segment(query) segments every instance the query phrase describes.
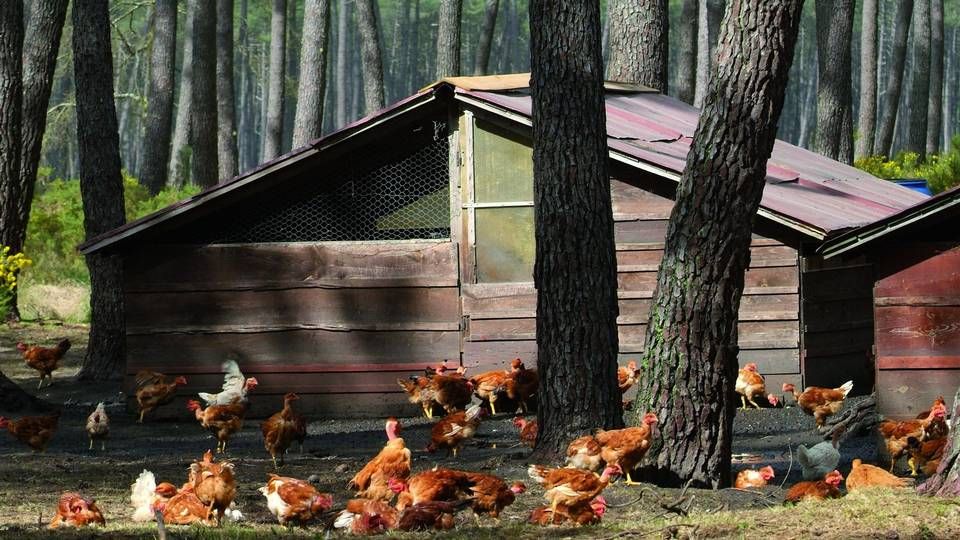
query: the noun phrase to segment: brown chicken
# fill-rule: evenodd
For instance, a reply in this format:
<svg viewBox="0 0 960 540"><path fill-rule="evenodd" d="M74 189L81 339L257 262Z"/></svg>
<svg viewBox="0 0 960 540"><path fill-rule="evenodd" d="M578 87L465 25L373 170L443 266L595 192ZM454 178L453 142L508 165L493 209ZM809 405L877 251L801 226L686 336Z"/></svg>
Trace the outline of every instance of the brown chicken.
<svg viewBox="0 0 960 540"><path fill-rule="evenodd" d="M499 522L499 516L503 509L514 502L516 496L525 492L526 488L522 482L516 482L508 486L506 482L497 476L472 472L467 472L467 481L471 484L470 489L472 493L471 507L479 525L479 515L488 515Z"/></svg>
<svg viewBox="0 0 960 540"><path fill-rule="evenodd" d="M234 475L234 464L227 462L214 462L212 453L207 450L202 461L191 463L188 482L189 487L201 502L209 508L211 513L216 512L215 516L218 526L222 523L223 516L230 507L236 495L236 485Z"/></svg>
<svg viewBox="0 0 960 540"><path fill-rule="evenodd" d="M511 379L510 373L498 370L494 370L479 374L470 379L474 389L474 393L483 401L489 403L492 416L496 414L496 402L501 397L506 397L506 391L507 381Z"/></svg>
<svg viewBox="0 0 960 540"><path fill-rule="evenodd" d="M602 495L588 502L583 502L571 507L560 505L554 510L547 506L539 507L533 510L529 519L529 523L538 524L542 526L570 524L577 526L598 524L606 510L607 503Z"/></svg>
<svg viewBox="0 0 960 540"><path fill-rule="evenodd" d="M568 447L566 455L566 466L568 467L595 472L599 470L602 463L601 451L602 449L598 441L591 435L585 435L572 441Z"/></svg>
<svg viewBox="0 0 960 540"><path fill-rule="evenodd" d="M774 478L774 469L770 466L766 466L758 470L748 469L742 470L737 474L734 487L738 489L760 488L766 486L769 481Z"/></svg>
<svg viewBox="0 0 960 540"><path fill-rule="evenodd" d="M822 427L826 419L840 410L846 397L853 388L853 381L848 381L839 387L834 389L817 387L806 387L802 393L797 393L793 384L783 383L782 390L793 394L799 406L805 413L814 417L817 427Z"/></svg>
<svg viewBox="0 0 960 540"><path fill-rule="evenodd" d="M373 535L380 534L397 527L399 520L399 512L381 500L365 499L352 499L347 502L346 507L337 517L334 522L334 528L345 529L352 534L361 535Z"/></svg>
<svg viewBox="0 0 960 540"><path fill-rule="evenodd" d="M625 393L637 382L640 373L636 361L630 360L625 367L623 366L619 366L617 371L618 385L621 395Z"/></svg>
<svg viewBox="0 0 960 540"><path fill-rule="evenodd" d="M516 417L513 422L514 426L518 428L519 432L519 437L521 444L533 448L536 442L538 431L538 424L536 419L531 420L527 420L522 417Z"/></svg>
<svg viewBox="0 0 960 540"><path fill-rule="evenodd" d="M890 458L890 467L888 471L892 472L897 461L907 452L909 438L913 437L921 441L925 441L925 429L936 420L945 418L946 410L943 405L937 405L932 408L927 418L922 420L913 420L901 421L885 420L880 423L878 429L885 442L886 449ZM911 464L911 472L915 474L915 468Z"/></svg>
<svg viewBox="0 0 960 540"><path fill-rule="evenodd" d="M806 500L821 500L829 498L839 498L841 494L838 488L844 477L839 472L835 470L826 474L823 480L813 481L806 481L800 482L791 487L788 491L785 498L785 502L791 502L796 503Z"/></svg>
<svg viewBox="0 0 960 540"><path fill-rule="evenodd" d="M422 377L412 377L408 379L397 379L397 383L408 395L408 400L412 403L420 406L424 413L425 418L432 419L434 402L430 397L430 393L427 389L431 380L427 377Z"/></svg>
<svg viewBox="0 0 960 540"><path fill-rule="evenodd" d="M417 504L406 508L400 516L397 528L403 531L449 530L455 526L454 516L459 506L455 503L440 501L432 501Z"/></svg>
<svg viewBox="0 0 960 540"><path fill-rule="evenodd" d="M190 487L179 491L164 502L159 503L154 507L162 512L164 523L178 525L190 525L194 524L213 525L214 521L211 515L211 509L200 500Z"/></svg>
<svg viewBox="0 0 960 540"><path fill-rule="evenodd" d="M57 511L49 526L50 530L62 527L80 527L96 525L105 526L105 519L93 499L87 498L78 493L67 492L62 494L59 500Z"/></svg>
<svg viewBox="0 0 960 540"><path fill-rule="evenodd" d="M539 386L538 372L535 370L527 369L519 358L512 360L509 377L506 381L505 391L508 398L519 403L521 412L525 414L530 411L530 403L536 396Z"/></svg>
<svg viewBox="0 0 960 540"><path fill-rule="evenodd" d="M299 525L303 525L331 508L333 501L331 494L321 493L308 482L293 478L270 474L267 482L264 487L259 488L259 492L267 499L267 506L270 511L278 520L281 526L286 526L291 523Z"/></svg>
<svg viewBox="0 0 960 540"><path fill-rule="evenodd" d="M858 458L853 460L851 470L846 479L846 487L848 492L869 487L889 487L894 488L907 487L914 484L913 479L900 478L881 468L864 463Z"/></svg>
<svg viewBox="0 0 960 540"><path fill-rule="evenodd" d="M908 451L910 455L909 463L911 470L911 475L916 477L918 469L922 470L925 475L929 476L934 474L937 470L944 453L945 448L947 441L946 437L927 441L926 442L912 436L908 438Z"/></svg>
<svg viewBox="0 0 960 540"><path fill-rule="evenodd" d="M472 494L470 489L472 485L466 472L438 467L431 470L422 472L412 476L406 481L391 478L388 482L392 491L398 495L397 504L397 510L401 511L410 506L425 502L436 501L457 502L465 499Z"/></svg>
<svg viewBox="0 0 960 540"><path fill-rule="evenodd" d="M933 440L946 437L949 433L949 426L945 417L936 419L925 427L925 440ZM934 401L931 408L917 415L915 419L924 419L928 417L931 410L936 407L941 406L946 412L946 403L943 397L939 396Z"/></svg>
<svg viewBox="0 0 960 540"><path fill-rule="evenodd" d="M463 442L472 438L480 422L483 409L477 404L465 411L455 412L446 416L435 424L431 431L431 438L426 448L427 451L432 453L440 449L445 449L456 457Z"/></svg>
<svg viewBox="0 0 960 540"><path fill-rule="evenodd" d="M749 363L739 370L735 385L735 391L740 395L742 403L742 409L747 409L747 401L756 408L761 408L754 400L755 397L761 397L766 393L764 377L758 371L756 363Z"/></svg>
<svg viewBox="0 0 960 540"><path fill-rule="evenodd" d="M218 439L217 453L225 453L227 443L232 435L241 429L246 411L247 405L239 401L235 401L229 405L210 405L205 410L197 400L189 400L187 406L188 410L193 411L196 418L200 423L202 427L207 429Z"/></svg>
<svg viewBox="0 0 960 540"><path fill-rule="evenodd" d="M101 451L105 450L105 441L109 434L109 419L105 411L105 406L104 402L99 402L94 412L89 415L85 426L90 442L88 449L92 451L95 439L101 441Z"/></svg>
<svg viewBox="0 0 960 540"><path fill-rule="evenodd" d="M652 432L658 421L657 416L653 413L646 413L643 418L641 426L609 431L598 430L594 437L601 447L600 456L606 464L616 464L626 477L626 485L639 485L631 479L631 471L639 464L649 448Z"/></svg>
<svg viewBox="0 0 960 540"><path fill-rule="evenodd" d="M298 439L298 422L306 424L302 416L293 410L293 402L300 398L293 392L285 394L283 409L261 423L261 430L263 435L265 449L271 456L275 469L278 469L277 458L279 454L281 466L284 462L284 455L294 440Z"/></svg>
<svg viewBox="0 0 960 540"><path fill-rule="evenodd" d="M21 353L27 366L39 372L40 380L37 389L41 388L45 378L49 378L48 385L52 385L52 373L58 368L58 364L71 346L70 339L64 339L52 348L48 348L36 346L29 346L22 342L18 342L16 346Z"/></svg>
<svg viewBox="0 0 960 540"><path fill-rule="evenodd" d="M9 433L20 442L26 444L35 452L45 452L47 445L57 429L60 412L58 411L48 416L29 416L16 420L10 420L0 415L0 429L6 428Z"/></svg>
<svg viewBox="0 0 960 540"><path fill-rule="evenodd" d="M389 502L395 494L390 488L389 483L390 479L405 480L410 476L411 458L411 451L405 447L404 440L399 436L402 426L396 418L391 417L386 420L385 428L388 440L384 448L353 477L347 486L351 489L356 490L356 496L360 498L383 500Z"/></svg>
<svg viewBox="0 0 960 540"><path fill-rule="evenodd" d="M550 503L551 511L556 512L558 505L573 507L579 504L591 500L602 492L610 482L612 477L622 474L621 468L616 465L608 465L599 476L592 472L570 468L553 469L539 465L532 464L528 469L528 475L538 483L542 484L545 490L544 497Z"/></svg>
<svg viewBox="0 0 960 540"><path fill-rule="evenodd" d="M161 373L144 370L137 373L135 380L137 387L135 394L140 411L138 423L142 423L145 415L159 407L173 401L178 386L187 384L186 378L180 375L168 383L168 377Z"/></svg>

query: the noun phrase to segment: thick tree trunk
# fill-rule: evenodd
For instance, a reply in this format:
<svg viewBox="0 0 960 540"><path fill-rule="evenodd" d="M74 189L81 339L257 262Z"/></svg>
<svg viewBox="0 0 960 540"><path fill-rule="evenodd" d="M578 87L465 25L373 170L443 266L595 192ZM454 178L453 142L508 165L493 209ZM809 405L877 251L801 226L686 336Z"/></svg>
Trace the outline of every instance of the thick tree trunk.
<svg viewBox="0 0 960 540"><path fill-rule="evenodd" d="M336 129L349 123L348 110L348 69L349 47L347 38L350 18L350 7L352 3L345 0L340 0L337 15L337 50L335 79L336 83Z"/></svg>
<svg viewBox="0 0 960 540"><path fill-rule="evenodd" d="M931 35L931 19L930 0L919 0L915 5L912 45L912 81L908 135L906 139L905 150L917 153L922 161L925 157L927 134L928 108L930 97Z"/></svg>
<svg viewBox="0 0 960 540"><path fill-rule="evenodd" d="M696 83L698 24L698 0L682 0L677 42L678 49L676 82L677 98L692 105L695 97Z"/></svg>
<svg viewBox="0 0 960 540"><path fill-rule="evenodd" d="M667 0L612 0L609 6L608 22L609 26L609 61L607 71L607 79L641 84L655 89L662 93L666 93L667 86L668 18Z"/></svg>
<svg viewBox="0 0 960 540"><path fill-rule="evenodd" d="M298 148L321 136L324 100L326 85L327 49L330 0L306 0L300 64L300 74L297 106L293 136L293 147Z"/></svg>
<svg viewBox="0 0 960 540"><path fill-rule="evenodd" d="M151 54L149 74L150 82L147 95L146 124L143 143L144 157L140 181L155 195L166 185L168 176L168 165L170 161L175 69L177 13L177 0L156 0L153 27L154 33Z"/></svg>
<svg viewBox="0 0 960 540"><path fill-rule="evenodd" d="M361 58L364 98L365 98L364 109L365 114L370 114L384 107L384 85L382 59L377 18L372 0L356 0L356 7L357 25L361 42ZM457 58L459 58L459 44L457 50ZM456 68L459 69L459 61Z"/></svg>
<svg viewBox="0 0 960 540"><path fill-rule="evenodd" d="M168 172L168 185L175 186L182 186L188 178L190 173L190 164L188 148L190 136L193 90L193 42L195 15L198 2L205 0L188 0L185 22L179 93L177 101L177 106Z"/></svg>
<svg viewBox="0 0 960 540"><path fill-rule="evenodd" d="M711 72L715 67L716 63L715 52L719 31L719 24L722 19L724 10L724 0L699 0L698 15L697 39L696 87L694 105L698 108L702 107L708 87Z"/></svg>
<svg viewBox="0 0 960 540"><path fill-rule="evenodd" d="M250 50L248 22L248 0L240 0L240 16L238 28L238 40L240 44L240 89L238 135L237 133L239 170L246 170L253 166L252 157L256 153L252 150L254 146L251 141L255 139L254 129L253 92L253 77L251 65L252 54Z"/></svg>
<svg viewBox="0 0 960 540"><path fill-rule="evenodd" d="M273 0L273 7L271 19L271 33L268 87L267 92L267 112L264 136L263 154L261 162L266 162L282 154L281 145L282 139L285 65L286 5L286 0Z"/></svg>
<svg viewBox="0 0 960 540"><path fill-rule="evenodd" d="M218 130L217 137L219 173L218 177L221 181L228 180L238 174L238 160L234 79L234 61L233 20L234 0L217 0L216 15L216 90Z"/></svg>
<svg viewBox="0 0 960 540"><path fill-rule="evenodd" d="M21 153L21 129L23 88L22 84L23 48L24 35L22 2L0 2L0 246L10 246L18 242L22 225L19 218L18 206L24 187L22 180L20 163Z"/></svg>
<svg viewBox="0 0 960 540"><path fill-rule="evenodd" d="M216 2L202 0L197 2L193 42L193 92L191 121L192 175L193 182L203 187L216 185L219 178L217 133L218 129L217 70Z"/></svg>
<svg viewBox="0 0 960 540"><path fill-rule="evenodd" d="M903 83L904 67L906 58L907 40L914 4L914 0L898 0L894 22L894 33L892 47L892 52L880 120L874 150L875 155L890 156Z"/></svg>
<svg viewBox="0 0 960 540"><path fill-rule="evenodd" d="M437 57L436 74L436 79L441 79L445 77L460 75L460 50L461 46L460 33L462 6L462 0L440 0L436 59Z"/></svg>
<svg viewBox="0 0 960 540"><path fill-rule="evenodd" d="M75 1L72 9L74 73L76 83L77 125L80 159L80 183L84 214L85 238L90 239L124 224L124 204L117 124L114 101L109 12L107 0L87 0L81 3ZM96 253L86 257L91 283L91 322L88 346L78 378L102 380L122 377L125 364L125 341L122 284L122 261L118 255Z"/></svg>
<svg viewBox="0 0 960 540"><path fill-rule="evenodd" d="M877 0L863 0L862 17L860 63L860 88L858 125L859 137L856 143L856 157L864 157L872 154L875 140L877 104L877 64L878 60L877 39Z"/></svg>
<svg viewBox="0 0 960 540"><path fill-rule="evenodd" d="M943 452L943 456L935 474L917 488L918 492L922 494L950 497L960 496L960 429L957 429L957 420L960 416L960 390L959 388L954 397L952 413L953 426L949 433L946 446Z"/></svg>
<svg viewBox="0 0 960 540"><path fill-rule="evenodd" d="M851 43L853 22L854 0L816 0L816 9L818 60L817 131L815 145L815 151L828 157L849 163L853 160L841 159L841 147L852 146L852 131L844 129L845 120L852 107L851 74ZM843 141L849 138L849 143Z"/></svg>
<svg viewBox="0 0 960 540"><path fill-rule="evenodd" d="M618 344L616 318L618 313L615 252L606 138L599 2L582 0L531 0L529 9L531 34L531 75L536 253L534 276L537 293L537 329L538 367L541 378L538 415L539 431L535 454L539 460L560 456L571 439L599 427L622 427L622 406L616 380Z"/></svg>
<svg viewBox="0 0 960 540"><path fill-rule="evenodd" d="M637 401L640 415L652 409L662 422L653 439L643 476L662 485L691 481L694 486L724 487L730 484L732 431L735 406L733 389L738 363L737 315L750 256L751 229L765 184L766 164L772 150L799 26L802 0L744 0L731 3L721 26L717 69L714 73L677 191L646 334L646 349Z"/></svg>
<svg viewBox="0 0 960 540"><path fill-rule="evenodd" d="M486 0L486 4L483 22L480 32L480 37L475 60L475 64L474 75L486 75L488 72L488 68L493 39L499 7L499 0Z"/></svg>
<svg viewBox="0 0 960 540"><path fill-rule="evenodd" d="M941 127L943 99L944 64L944 5L943 0L931 0L930 18L931 24L929 86L929 96L926 143L926 152L928 154L940 153Z"/></svg>

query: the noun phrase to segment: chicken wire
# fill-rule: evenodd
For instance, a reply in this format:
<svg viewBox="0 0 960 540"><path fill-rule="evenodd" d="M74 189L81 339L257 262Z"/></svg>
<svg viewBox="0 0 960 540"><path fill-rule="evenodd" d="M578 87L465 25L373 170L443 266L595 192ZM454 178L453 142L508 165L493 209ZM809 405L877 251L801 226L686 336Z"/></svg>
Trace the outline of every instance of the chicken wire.
<svg viewBox="0 0 960 540"><path fill-rule="evenodd" d="M334 190L301 191L292 195L279 188L259 197L255 208L231 219L201 239L208 243L248 243L326 241L364 241L450 238L448 143L445 134L435 129L434 140L392 161L372 169L363 169L356 157L347 158L344 167L324 174L323 186L338 185Z"/></svg>

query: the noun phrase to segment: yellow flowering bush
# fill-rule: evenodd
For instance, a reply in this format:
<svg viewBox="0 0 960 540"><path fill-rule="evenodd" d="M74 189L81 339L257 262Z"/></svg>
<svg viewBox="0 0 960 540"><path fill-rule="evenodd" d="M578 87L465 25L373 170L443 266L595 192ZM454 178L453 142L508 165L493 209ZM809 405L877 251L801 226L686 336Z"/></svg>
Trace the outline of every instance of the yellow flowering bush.
<svg viewBox="0 0 960 540"><path fill-rule="evenodd" d="M32 261L22 253L18 253L11 255L9 246L0 246L0 320L5 319L13 292L17 285L19 273L24 269L32 264Z"/></svg>

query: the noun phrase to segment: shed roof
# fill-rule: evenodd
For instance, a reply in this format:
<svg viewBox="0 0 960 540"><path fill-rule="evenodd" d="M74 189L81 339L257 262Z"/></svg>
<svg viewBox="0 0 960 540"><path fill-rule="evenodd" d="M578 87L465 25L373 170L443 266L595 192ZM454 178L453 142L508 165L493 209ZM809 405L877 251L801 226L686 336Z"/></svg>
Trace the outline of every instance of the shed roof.
<svg viewBox="0 0 960 540"><path fill-rule="evenodd" d="M894 214L924 200L925 196L846 165L778 140L767 166L768 177L758 214L819 240L848 229L862 226ZM485 77L461 77L442 80L390 106L223 183L213 186L190 198L179 202L85 242L79 247L84 254L129 241L155 226L177 219L187 219L195 208L259 181L292 164L336 146L348 139L432 101L453 97L469 106L478 107L524 125L530 125L532 101L527 89L529 74ZM679 181L698 120L699 110L673 98L652 92L642 87L613 82L606 84L606 102L608 145L611 159L673 181Z"/></svg>

